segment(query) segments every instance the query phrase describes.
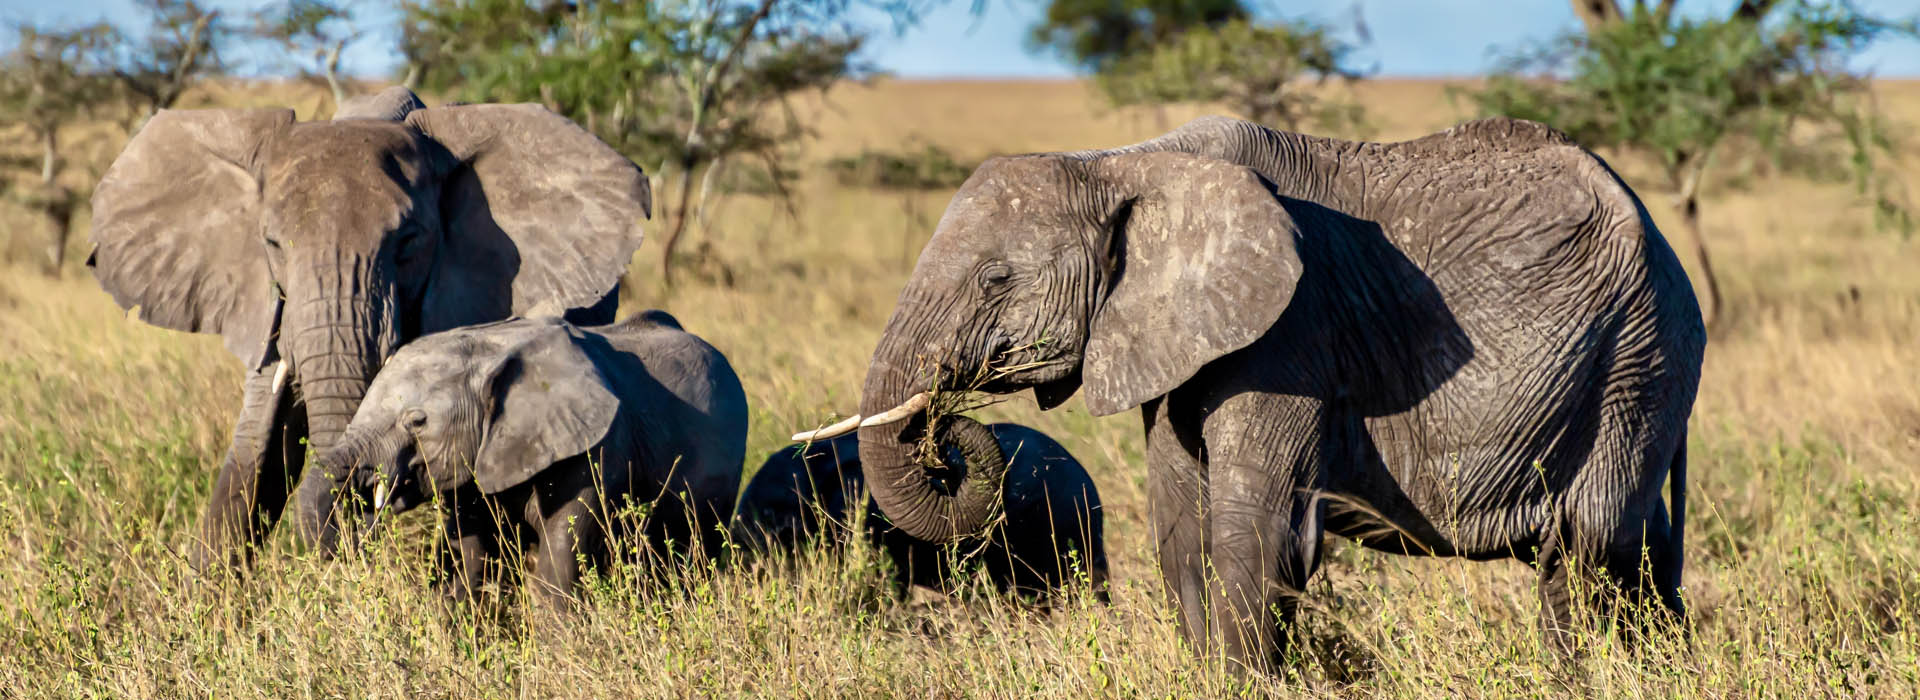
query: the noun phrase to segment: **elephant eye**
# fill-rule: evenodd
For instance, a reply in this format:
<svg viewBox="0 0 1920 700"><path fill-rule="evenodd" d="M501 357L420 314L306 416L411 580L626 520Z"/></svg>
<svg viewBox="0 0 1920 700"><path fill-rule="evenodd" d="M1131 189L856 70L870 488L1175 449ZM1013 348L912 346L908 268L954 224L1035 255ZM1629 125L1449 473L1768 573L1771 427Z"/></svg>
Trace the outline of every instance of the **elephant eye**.
<svg viewBox="0 0 1920 700"><path fill-rule="evenodd" d="M282 248L281 242L270 236L263 236L262 239L265 245L270 251L279 252Z"/></svg>
<svg viewBox="0 0 1920 700"><path fill-rule="evenodd" d="M1010 266L1002 263L992 263L982 268L979 275L979 282L984 289L994 289L1005 285L1010 282L1013 272Z"/></svg>
<svg viewBox="0 0 1920 700"><path fill-rule="evenodd" d="M413 261L418 255L426 237L420 227L409 225L400 231L397 240L397 252L398 262L404 265Z"/></svg>
<svg viewBox="0 0 1920 700"><path fill-rule="evenodd" d="M425 427L428 419L424 411L417 409L410 409L402 413L400 420L401 426L410 431L417 431Z"/></svg>

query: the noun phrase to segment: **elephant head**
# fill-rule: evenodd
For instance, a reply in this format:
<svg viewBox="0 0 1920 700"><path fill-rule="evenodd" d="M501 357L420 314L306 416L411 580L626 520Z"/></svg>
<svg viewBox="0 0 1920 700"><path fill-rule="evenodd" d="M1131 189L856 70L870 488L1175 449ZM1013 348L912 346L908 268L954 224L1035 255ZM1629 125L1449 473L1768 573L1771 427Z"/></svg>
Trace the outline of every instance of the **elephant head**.
<svg viewBox="0 0 1920 700"><path fill-rule="evenodd" d="M871 360L861 402L860 451L872 493L893 523L920 539L942 540L977 529L997 505L999 469L981 469L971 456L963 485L948 493L924 476L914 453L929 421L927 392L976 389L1003 394L1031 387L1043 409L1054 407L1079 390L1096 416L1121 412L1172 390L1216 358L1249 345L1265 333L1286 307L1302 269L1294 247L1298 230L1271 183L1248 167L1186 152L1118 152L999 157L980 166L956 193L901 294ZM936 438L967 444L985 428L961 416L939 417ZM982 450L987 466L1004 463L995 450Z"/></svg>
<svg viewBox="0 0 1920 700"><path fill-rule="evenodd" d="M529 319L507 334L442 333L413 343L394 356L370 388L348 429L330 450L319 455L318 471L338 490L373 491L374 506L385 506L398 485L415 485L408 497L441 493L472 484L488 495L518 486L555 463L586 452L607 437L620 405L604 378L565 326Z"/></svg>
<svg viewBox="0 0 1920 700"><path fill-rule="evenodd" d="M110 168L93 194L92 272L114 299L149 323L177 330L218 333L250 371L277 365L304 403L310 446L324 453L344 430L381 363L404 341L432 332L529 313L557 313L605 304L641 239L640 220L650 215L650 184L637 166L573 123L536 105L474 105L421 109L412 93L401 88L342 106L342 120L297 123L289 109L163 110L137 134ZM310 470L298 490L308 536L323 535L333 507L325 479Z"/></svg>

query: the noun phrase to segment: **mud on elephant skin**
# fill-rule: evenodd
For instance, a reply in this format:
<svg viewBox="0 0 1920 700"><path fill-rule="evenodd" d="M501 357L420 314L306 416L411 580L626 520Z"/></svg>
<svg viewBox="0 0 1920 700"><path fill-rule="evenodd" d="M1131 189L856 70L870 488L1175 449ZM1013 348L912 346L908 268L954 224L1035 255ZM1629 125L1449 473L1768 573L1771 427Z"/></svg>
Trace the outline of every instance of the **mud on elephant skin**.
<svg viewBox="0 0 1920 700"><path fill-rule="evenodd" d="M244 393L232 438L190 556L197 569L242 564L279 518L306 459L302 439L321 452L335 443L385 359L404 342L432 332L529 313L565 314L585 324L613 321L618 279L641 240L640 222L650 213L649 181L636 165L573 123L535 104L426 107L404 87L377 94L347 101L333 121L296 122L288 109L165 110L148 122L112 164L93 194L90 268L115 301L152 324L176 330L221 334L245 371ZM330 501L323 479L302 482L303 532L330 548Z"/></svg>
<svg viewBox="0 0 1920 700"><path fill-rule="evenodd" d="M829 537L827 545L836 547L848 537L854 508L865 509L865 536L891 559L899 586L918 585L945 592L953 590L963 569L978 566L998 589L1037 598L1086 584L1100 601L1108 600L1102 511L1098 491L1083 467L1063 446L1044 434L1019 424L999 423L987 427L1006 461L1004 522L995 526L991 536L941 544L918 539L889 524L867 493L855 435L780 449L768 458L752 478L735 513L732 531L735 542L751 553L793 551L815 537ZM942 487L950 487L967 462L959 449L947 453Z"/></svg>
<svg viewBox="0 0 1920 700"><path fill-rule="evenodd" d="M1318 566L1321 540L1329 532L1394 552L1525 560L1539 570L1543 630L1556 646L1571 644L1573 590L1593 591L1601 601L1649 601L1680 618L1687 426L1706 342L1699 308L1680 264L1630 189L1600 159L1546 126L1510 119L1481 120L1401 143L1357 143L1279 132L1229 118L1202 118L1154 140L1109 150L1002 157L983 163L956 194L917 262L871 357L858 419L828 433L858 429L867 484L891 523L916 536L940 541L978 527L999 495L986 478L946 490L922 476L914 459L945 396L973 389L1002 394L1031 389L1044 409L1079 393L1096 416L1139 408L1146 436L1148 492L1161 574L1184 634L1197 647L1266 670L1281 658L1297 596ZM1601 585L1570 587L1575 576Z"/></svg>
<svg viewBox="0 0 1920 700"><path fill-rule="evenodd" d="M595 566L622 552L646 552L647 565L671 565L693 555L718 554L739 486L746 431L746 401L737 377L723 355L661 311L648 311L615 325L583 329L552 318L516 319L430 335L410 343L389 359L338 444L321 456L316 470L338 490L356 492L381 508L403 509L438 495L450 539L444 555L451 595L465 597L498 568L505 548L530 539L535 582L548 599L561 600L573 591L583 562ZM638 532L618 510L643 505L646 517Z"/></svg>

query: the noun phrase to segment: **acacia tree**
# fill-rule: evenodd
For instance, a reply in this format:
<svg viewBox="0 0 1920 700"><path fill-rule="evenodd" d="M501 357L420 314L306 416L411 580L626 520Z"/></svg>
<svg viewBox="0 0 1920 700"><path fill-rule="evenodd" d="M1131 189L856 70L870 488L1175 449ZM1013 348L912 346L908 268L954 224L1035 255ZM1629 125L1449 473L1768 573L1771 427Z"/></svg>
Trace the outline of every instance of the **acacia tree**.
<svg viewBox="0 0 1920 700"><path fill-rule="evenodd" d="M63 271L72 215L83 199L81 192L57 181L65 165L60 155L60 133L77 118L91 115L101 104L111 99L116 91L106 50L118 40L113 28L103 23L67 31L42 31L29 27L20 27L16 46L0 63L0 122L22 124L40 146L39 171L35 186L12 193L24 205L41 213L49 225L48 260L55 275Z"/></svg>
<svg viewBox="0 0 1920 700"><path fill-rule="evenodd" d="M339 74L342 54L345 48L364 36L364 31L355 25L352 7L338 0L286 0L255 12L252 34L279 43L295 61L297 74L304 80L322 82L330 89L336 107L348 97Z"/></svg>
<svg viewBox="0 0 1920 700"><path fill-rule="evenodd" d="M124 94L132 109L129 116L135 129L160 110L172 107L187 90L203 78L218 73L222 68L218 50L232 33L223 23L218 10L205 7L194 0L138 0L137 4L151 18L144 42L119 41L116 74Z"/></svg>
<svg viewBox="0 0 1920 700"><path fill-rule="evenodd" d="M1645 154L1657 162L1682 215L1705 286L1703 309L1710 324L1718 317L1723 299L1700 222L1700 199L1710 189L1709 170L1731 141L1754 145L1775 167L1789 171L1849 169L1863 196L1873 203L1878 224L1910 230L1914 224L1883 167L1893 145L1874 106L1867 77L1846 63L1872 42L1891 34L1915 35L1915 24L1871 16L1848 2L1745 0L1725 17L1691 18L1676 14L1674 0L1662 0L1652 7L1641 1L1625 12L1615 0L1573 0L1586 29L1506 57L1485 88L1470 95L1483 111L1546 122L1590 147Z"/></svg>
<svg viewBox="0 0 1920 700"><path fill-rule="evenodd" d="M1033 48L1053 51L1082 69L1101 73L1109 64L1132 54L1163 44L1192 29L1217 26L1249 17L1240 0L1051 0L1042 19L1031 31L1029 43Z"/></svg>
<svg viewBox="0 0 1920 700"><path fill-rule="evenodd" d="M1155 105L1184 102L1221 102L1249 120L1287 130L1296 130L1305 122L1330 130L1362 125L1364 112L1356 102L1325 98L1317 89L1332 79L1349 82L1363 78L1364 72L1351 64L1354 46L1337 38L1327 27L1307 21L1255 24L1241 19L1216 26L1195 27L1148 49L1127 54L1108 63L1096 76L1096 83L1115 105Z"/></svg>
<svg viewBox="0 0 1920 700"><path fill-rule="evenodd" d="M808 0L661 0L653 2L590 1L529 3L522 0L431 0L408 5L402 52L410 59L410 78L429 90L450 90L471 101L538 101L580 123L609 144L673 180L672 206L655 206L668 224L662 248L663 281L672 286L675 248L695 210L693 178L703 171L707 182L729 160L746 157L761 160L781 193L791 172L782 166L787 148L809 132L788 105L788 98L871 72L855 57L865 37L840 21L849 2ZM913 17L920 6L912 0L890 0L877 6L901 18Z"/></svg>

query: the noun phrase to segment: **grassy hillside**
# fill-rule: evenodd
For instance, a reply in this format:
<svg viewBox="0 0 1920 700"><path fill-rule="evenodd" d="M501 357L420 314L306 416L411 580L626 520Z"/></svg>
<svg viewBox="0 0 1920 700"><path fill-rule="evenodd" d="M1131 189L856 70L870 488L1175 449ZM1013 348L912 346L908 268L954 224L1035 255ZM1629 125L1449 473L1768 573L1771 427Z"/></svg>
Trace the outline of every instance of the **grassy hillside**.
<svg viewBox="0 0 1920 700"><path fill-rule="evenodd" d="M1112 606L1075 603L1046 616L986 595L891 597L873 557L806 557L793 576L765 570L698 575L666 592L601 580L578 617L558 619L521 603L446 610L424 586L431 519L417 513L353 562L319 564L282 530L252 577L242 582L199 580L179 556L211 485L240 396L238 366L214 338L161 331L127 319L77 266L57 281L38 272L39 224L19 209L0 208L10 267L0 268L0 553L0 697L536 697L853 696L857 697L1218 696L1233 690L1342 696L1503 697L1570 692L1603 696L1760 696L1914 697L1920 694L1920 295L1920 243L1874 230L1846 186L1727 171L1747 189L1709 199L1704 217L1729 299L1726 322L1711 344L1691 431L1692 486L1687 592L1698 622L1695 636L1628 649L1607 633L1591 635L1585 659L1570 665L1540 648L1532 572L1522 565L1395 557L1336 543L1306 602L1310 643L1294 677L1241 688L1179 642L1151 560L1138 419L1091 418L1077 400L1044 414L1023 396L986 410L990 418L1024 421L1057 437L1092 470L1104 497L1115 588ZM643 246L626 310L665 307L731 357L752 402L749 467L783 445L788 434L854 409L864 365L909 268L950 196L847 189L815 174L802 183L797 218L769 200L733 196L689 242L688 282L670 299L656 289L658 240ZM1097 106L1083 85L1067 82L892 82L842 89L808 106L820 126L804 162L924 141L971 160L997 153L1107 146L1149 137L1204 111L1114 112ZM1414 137L1464 118L1437 82L1379 81L1359 86L1380 140ZM306 115L331 109L316 91L259 86L205 90L199 104L288 104ZM76 182L105 169L121 138L103 125L78 138L89 160L70 169ZM1882 103L1903 123L1920 124L1920 84L1886 84ZM1647 171L1616 161L1660 222L1676 219Z"/></svg>

